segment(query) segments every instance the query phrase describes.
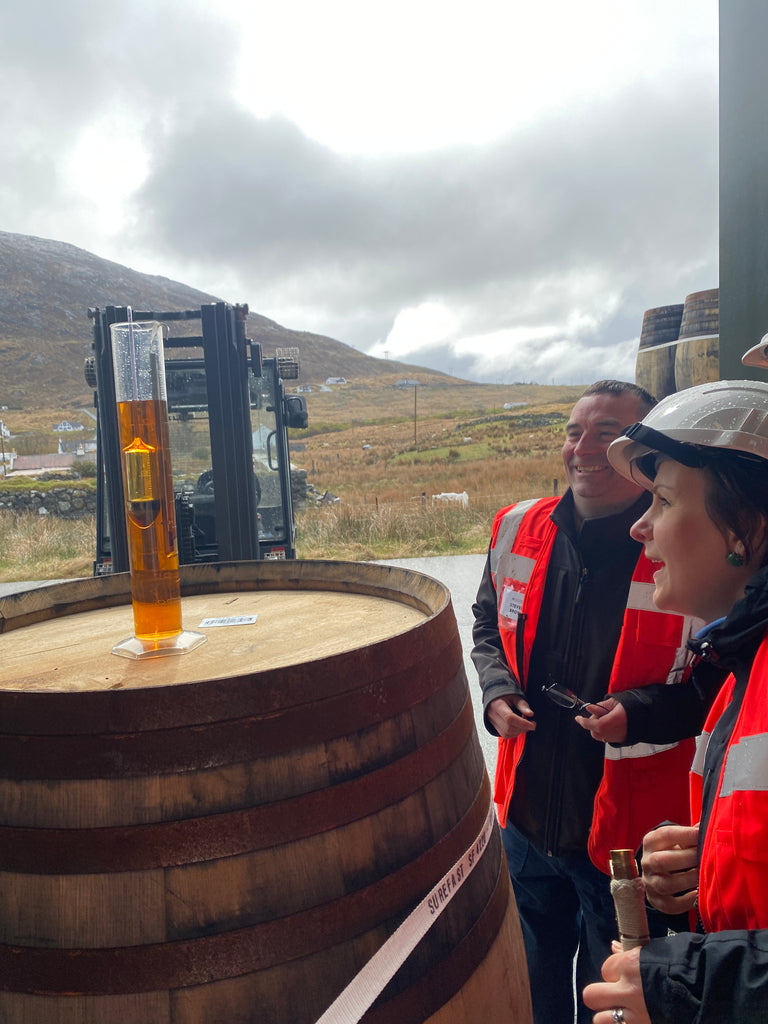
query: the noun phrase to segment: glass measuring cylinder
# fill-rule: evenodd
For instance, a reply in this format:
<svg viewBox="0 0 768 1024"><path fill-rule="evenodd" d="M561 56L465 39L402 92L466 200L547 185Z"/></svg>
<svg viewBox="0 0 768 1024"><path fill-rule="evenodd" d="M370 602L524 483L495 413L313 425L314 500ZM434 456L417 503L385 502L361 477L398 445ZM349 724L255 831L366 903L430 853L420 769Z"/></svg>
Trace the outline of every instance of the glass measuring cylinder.
<svg viewBox="0 0 768 1024"><path fill-rule="evenodd" d="M112 348L122 466L135 633L137 640L159 641L174 637L182 632L179 568L169 437L161 324L157 321L111 324Z"/></svg>

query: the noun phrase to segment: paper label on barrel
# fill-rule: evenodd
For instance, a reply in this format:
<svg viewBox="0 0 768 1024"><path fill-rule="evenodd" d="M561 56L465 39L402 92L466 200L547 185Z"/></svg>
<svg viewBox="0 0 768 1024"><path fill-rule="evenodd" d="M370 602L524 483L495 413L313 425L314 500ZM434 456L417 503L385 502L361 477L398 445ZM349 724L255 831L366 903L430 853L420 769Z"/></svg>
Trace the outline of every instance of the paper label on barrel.
<svg viewBox="0 0 768 1024"><path fill-rule="evenodd" d="M215 618L205 618L199 623L199 628L229 626L251 624L257 621L258 616L254 614L245 616L234 616Z"/></svg>

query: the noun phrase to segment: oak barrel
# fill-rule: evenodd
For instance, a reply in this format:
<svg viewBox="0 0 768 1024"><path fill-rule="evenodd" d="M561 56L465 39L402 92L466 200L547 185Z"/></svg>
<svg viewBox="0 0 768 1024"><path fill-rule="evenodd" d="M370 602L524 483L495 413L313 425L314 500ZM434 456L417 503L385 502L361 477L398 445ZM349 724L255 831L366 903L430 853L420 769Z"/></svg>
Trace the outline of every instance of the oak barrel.
<svg viewBox="0 0 768 1024"><path fill-rule="evenodd" d="M686 296L681 320L679 338L685 338L719 334L719 289L715 288L692 293Z"/></svg>
<svg viewBox="0 0 768 1024"><path fill-rule="evenodd" d="M680 390L719 379L719 289L710 289L704 291L692 293L686 297L681 325L680 336L675 352L675 373L676 389Z"/></svg>
<svg viewBox="0 0 768 1024"><path fill-rule="evenodd" d="M490 805L490 788L474 724L458 633L448 590L431 578L407 570L363 563L288 561L187 566L181 571L184 627L206 632L207 642L189 655L133 662L110 654L113 644L133 632L128 574L43 587L0 600L3 672L0 695L0 1020L25 1024L313 1024L414 908L477 841ZM498 828L494 823L484 852L453 898L362 1019L369 1024L470 1024L481 1015L523 1024L532 1020L524 951Z"/></svg>
<svg viewBox="0 0 768 1024"><path fill-rule="evenodd" d="M720 379L719 356L719 334L709 336L680 339L677 346L675 360L675 377L678 391L697 385L716 381Z"/></svg>
<svg viewBox="0 0 768 1024"><path fill-rule="evenodd" d="M683 311L683 304L673 304L647 310L644 314L636 362L635 381L658 399L665 397L675 391L674 365L675 361L675 347L678 337Z"/></svg>

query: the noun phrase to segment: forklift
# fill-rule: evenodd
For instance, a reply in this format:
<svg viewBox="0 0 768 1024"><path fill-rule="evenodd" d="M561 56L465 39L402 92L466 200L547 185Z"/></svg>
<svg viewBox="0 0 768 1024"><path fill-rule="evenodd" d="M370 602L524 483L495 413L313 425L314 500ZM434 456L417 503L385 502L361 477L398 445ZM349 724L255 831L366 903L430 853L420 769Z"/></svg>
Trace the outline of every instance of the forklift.
<svg viewBox="0 0 768 1024"><path fill-rule="evenodd" d="M283 381L299 378L298 348L277 349L275 357L264 358L260 344L245 337L248 306L216 302L194 310L163 312L130 310L134 321L154 320L163 324L167 403L179 557L180 564L296 558L288 428L307 428L307 411L304 396L285 394ZM95 576L130 571L110 329L110 325L129 320L129 306L109 306L87 310L93 325L93 355L86 359L84 378L93 391L97 418L97 547L93 570Z"/></svg>

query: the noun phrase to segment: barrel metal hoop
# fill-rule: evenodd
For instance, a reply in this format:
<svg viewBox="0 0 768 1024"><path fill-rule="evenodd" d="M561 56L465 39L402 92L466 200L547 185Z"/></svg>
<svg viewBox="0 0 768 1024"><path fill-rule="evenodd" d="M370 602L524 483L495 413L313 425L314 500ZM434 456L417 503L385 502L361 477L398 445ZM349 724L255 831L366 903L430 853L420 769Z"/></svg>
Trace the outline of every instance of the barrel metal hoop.
<svg viewBox="0 0 768 1024"><path fill-rule="evenodd" d="M490 785L487 774L483 773L475 801L457 825L424 853L399 870L362 889L306 911L245 928L189 940L104 949L57 949L0 945L0 990L43 995L100 995L133 993L182 988L245 975L316 953L359 936L389 918L403 916L455 862L475 838L487 816L490 799Z"/></svg>

